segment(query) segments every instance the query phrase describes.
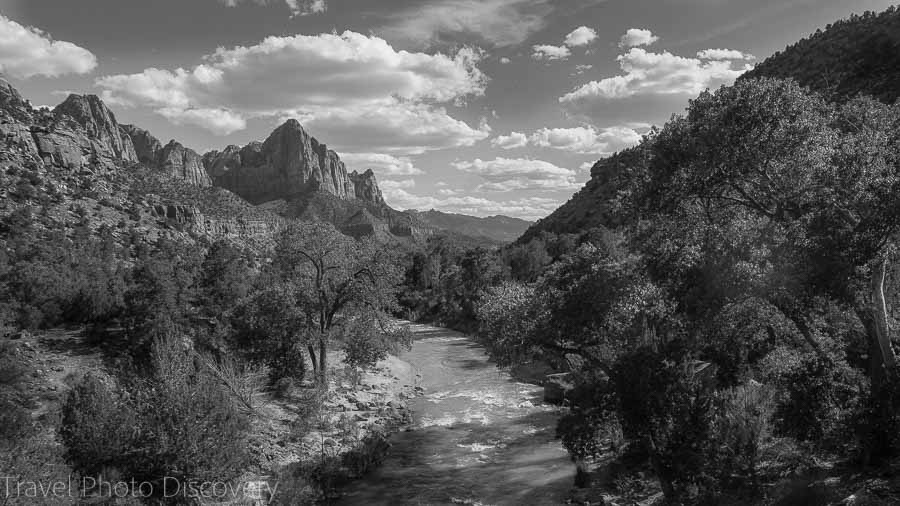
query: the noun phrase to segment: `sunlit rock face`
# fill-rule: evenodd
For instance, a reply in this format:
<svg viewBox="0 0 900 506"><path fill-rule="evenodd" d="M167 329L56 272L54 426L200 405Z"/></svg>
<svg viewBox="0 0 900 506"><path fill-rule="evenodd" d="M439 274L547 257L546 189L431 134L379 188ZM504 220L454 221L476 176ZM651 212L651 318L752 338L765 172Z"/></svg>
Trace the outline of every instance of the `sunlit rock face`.
<svg viewBox="0 0 900 506"><path fill-rule="evenodd" d="M229 190L256 204L287 198L314 191L323 191L342 199L355 199L356 195L353 182L347 172L345 165L336 153L307 133L296 120L289 120L272 132L263 143L252 143L240 149L231 145L220 152L209 152L203 158L205 166L215 185Z"/></svg>

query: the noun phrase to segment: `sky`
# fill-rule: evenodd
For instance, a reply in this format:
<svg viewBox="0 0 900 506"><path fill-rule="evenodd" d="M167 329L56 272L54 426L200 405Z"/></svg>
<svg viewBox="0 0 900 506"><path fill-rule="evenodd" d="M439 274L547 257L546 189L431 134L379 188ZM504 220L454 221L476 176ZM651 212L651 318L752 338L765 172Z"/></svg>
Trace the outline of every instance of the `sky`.
<svg viewBox="0 0 900 506"><path fill-rule="evenodd" d="M638 142L652 125L661 125L703 90L726 85L764 58L835 20L868 10L883 11L893 2L881 0L0 0L0 73L36 106L55 106L70 93L101 95L121 123L140 125L165 142L173 138L201 153L262 139L287 119L296 117L313 136L339 153L350 170L374 169L388 204L399 209L430 209L482 216L500 214L534 220L548 215L583 186L595 161Z"/></svg>

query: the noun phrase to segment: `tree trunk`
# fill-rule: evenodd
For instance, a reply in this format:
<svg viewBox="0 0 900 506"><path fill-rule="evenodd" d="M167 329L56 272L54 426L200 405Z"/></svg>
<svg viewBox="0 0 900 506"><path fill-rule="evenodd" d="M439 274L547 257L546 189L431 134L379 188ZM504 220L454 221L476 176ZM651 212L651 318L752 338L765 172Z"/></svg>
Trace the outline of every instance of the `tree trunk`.
<svg viewBox="0 0 900 506"><path fill-rule="evenodd" d="M326 341L322 338L319 343L319 361L320 359L319 373L323 382L326 380L325 376L327 369L326 362L327 364L327 356Z"/></svg>
<svg viewBox="0 0 900 506"><path fill-rule="evenodd" d="M886 302L884 294L884 285L886 274L886 260L882 259L877 267L873 270L871 284L872 291L870 311L871 317L871 322L869 330L870 338L870 372L872 376L873 385L879 385L894 373L896 362L896 358L893 350L888 327Z"/></svg>
<svg viewBox="0 0 900 506"><path fill-rule="evenodd" d="M311 359L314 375L318 377L318 369L319 371L317 359L314 347L311 345L307 345L307 349Z"/></svg>

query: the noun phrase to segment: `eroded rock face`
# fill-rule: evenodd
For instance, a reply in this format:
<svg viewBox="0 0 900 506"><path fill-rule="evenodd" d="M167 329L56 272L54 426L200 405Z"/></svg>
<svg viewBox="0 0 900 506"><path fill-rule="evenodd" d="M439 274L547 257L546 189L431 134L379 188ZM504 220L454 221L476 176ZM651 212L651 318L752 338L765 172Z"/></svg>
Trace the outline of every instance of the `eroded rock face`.
<svg viewBox="0 0 900 506"><path fill-rule="evenodd" d="M356 198L374 206L380 207L385 205L382 193L378 186L376 178L372 170L369 169L361 174L355 171L349 175L351 181L353 182Z"/></svg>
<svg viewBox="0 0 900 506"><path fill-rule="evenodd" d="M176 141L172 140L160 151L156 165L159 169L165 172L174 178L183 180L192 184L203 187L207 187L212 185L211 179L203 166L203 162L201 156L192 150L185 147Z"/></svg>
<svg viewBox="0 0 900 506"><path fill-rule="evenodd" d="M134 146L137 158L141 162L148 165L155 165L163 148L161 142L147 131L132 125L121 125L122 130L129 136Z"/></svg>
<svg viewBox="0 0 900 506"><path fill-rule="evenodd" d="M137 158L141 163L166 173L169 177L203 187L213 186L211 180L205 169L203 160L199 154L173 140L163 147L160 141L147 131L132 125L124 125L122 129L130 138L135 148Z"/></svg>
<svg viewBox="0 0 900 506"><path fill-rule="evenodd" d="M85 130L89 137L100 145L105 147L112 153L110 158L135 163L138 159L130 137L122 131L114 115L97 95L79 95L71 94L65 101L57 106L53 112L59 122L64 123L67 119L71 119Z"/></svg>
<svg viewBox="0 0 900 506"><path fill-rule="evenodd" d="M296 120L289 120L278 128L262 143L251 143L238 151L236 146L230 146L221 152L208 153L204 157L205 166L215 185L229 190L256 204L262 203L315 191L323 191L344 199L355 199L354 185L338 155L309 135Z"/></svg>

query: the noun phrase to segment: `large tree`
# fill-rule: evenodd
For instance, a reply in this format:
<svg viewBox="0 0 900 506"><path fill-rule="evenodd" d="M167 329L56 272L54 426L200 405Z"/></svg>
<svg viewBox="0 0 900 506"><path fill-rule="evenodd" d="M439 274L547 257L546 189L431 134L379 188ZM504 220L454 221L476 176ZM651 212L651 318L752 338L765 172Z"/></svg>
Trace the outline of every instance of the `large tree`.
<svg viewBox="0 0 900 506"><path fill-rule="evenodd" d="M357 318L371 319L375 324L369 331L374 337L391 333L384 324L386 316L396 308L396 295L402 272L396 259L388 247L370 239L355 240L341 233L329 224L321 222L300 222L286 228L278 238L273 265L276 274L289 288L295 303L305 322L300 339L305 342L315 371L321 380L326 372L328 347L339 336L345 337L348 329L360 327L347 325Z"/></svg>

